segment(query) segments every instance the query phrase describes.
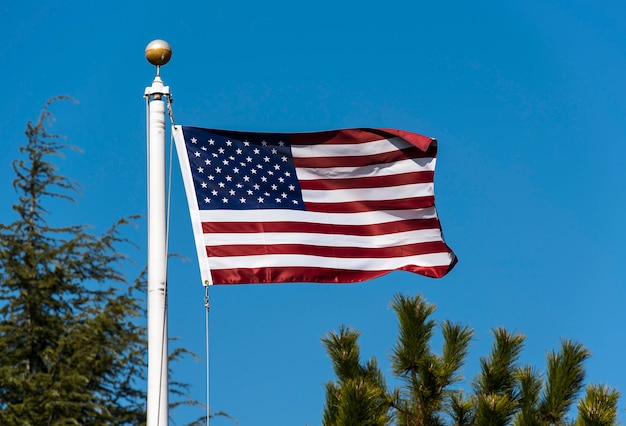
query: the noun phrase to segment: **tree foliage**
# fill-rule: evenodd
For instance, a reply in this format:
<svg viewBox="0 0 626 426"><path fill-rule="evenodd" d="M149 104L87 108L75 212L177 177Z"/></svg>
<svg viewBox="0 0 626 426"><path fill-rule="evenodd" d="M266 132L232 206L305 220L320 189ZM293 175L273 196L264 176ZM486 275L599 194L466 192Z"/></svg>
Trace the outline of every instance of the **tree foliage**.
<svg viewBox="0 0 626 426"><path fill-rule="evenodd" d="M444 400L448 396L450 386L460 380L459 372L464 362L470 340L473 333L468 327L446 321L441 326L443 340L442 355L438 355L431 349L430 341L434 334L436 323L430 318L436 307L428 303L420 296L413 298L396 295L391 304L398 317L399 325L398 339L391 355L392 371L404 384L394 401L395 416L399 425L416 426L442 424L441 414Z"/></svg>
<svg viewBox="0 0 626 426"><path fill-rule="evenodd" d="M49 109L53 102L72 99L63 95L48 100L36 122L28 121L26 130L27 143L19 149L23 157L12 163L16 177L12 184L19 198L13 209L17 216L15 222L0 225L0 425L76 425L81 424L145 425L146 326L139 318L145 318L146 270L130 283L120 269L127 259L117 248L128 241L121 234L122 228L136 220L136 216L119 219L101 235L92 234L88 225L51 226L48 222L50 201L57 199L73 203L80 187L77 182L59 174L51 158L77 148L63 143L63 137L47 132L54 119ZM181 405L199 407L205 414L190 425L205 424L207 406L190 397L189 384L171 379L171 365L185 356L197 357L192 352L180 347L169 353L171 410ZM238 424L227 412L210 413L210 418L225 417Z"/></svg>
<svg viewBox="0 0 626 426"><path fill-rule="evenodd" d="M388 423L390 402L384 390L386 386L381 372L374 358L364 364L360 364L360 349L357 341L360 334L356 331L342 326L338 333L331 333L322 340L331 355L334 370L337 377L337 383L328 382L326 386L326 405L324 411L323 424L328 424L346 426L354 425L381 426Z"/></svg>
<svg viewBox="0 0 626 426"><path fill-rule="evenodd" d="M322 341L333 363L336 379L327 383L323 422L324 426L358 425L436 426L440 425L477 426L543 426L556 425L603 426L616 425L619 392L604 385L587 385L585 397L578 399L576 419L572 421L567 416L584 386L585 374L584 363L591 354L582 344L569 340L562 340L559 350L548 352L545 375L532 367L519 364L526 337L500 328L493 329L494 342L490 354L480 358L480 371L471 383L467 392L454 387L464 379L460 372L466 360L473 332L468 326L444 321L438 324L431 318L436 308L420 296L412 297L396 295L391 304L398 317L398 337L390 355L392 375L402 384L394 389L388 389L374 357L365 365L361 365L358 342L358 331L341 326L339 333L330 332ZM430 343L438 327L443 339L440 355L432 351Z"/></svg>
<svg viewBox="0 0 626 426"><path fill-rule="evenodd" d="M72 148L64 143L60 137L49 133L47 129L53 118L48 109L52 102L69 98L59 96L46 103L38 120L26 125L27 144L19 149L24 158L12 162L16 176L13 185L19 200L13 207L18 219L8 224L0 224L0 425L16 425L141 424L145 422L145 393L139 386L144 374L144 328L133 321L144 313L137 291L144 289L141 277L130 284L118 268L125 259L117 250L117 246L125 242L119 231L134 218L120 219L101 235L90 234L88 225L50 226L46 204L52 198L74 201L79 188L77 183L59 174L50 157Z"/></svg>

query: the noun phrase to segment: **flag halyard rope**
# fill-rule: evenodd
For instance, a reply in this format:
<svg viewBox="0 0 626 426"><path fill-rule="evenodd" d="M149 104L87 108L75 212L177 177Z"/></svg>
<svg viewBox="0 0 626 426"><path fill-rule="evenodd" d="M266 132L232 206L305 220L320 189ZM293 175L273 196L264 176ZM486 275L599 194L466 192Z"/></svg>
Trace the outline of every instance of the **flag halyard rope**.
<svg viewBox="0 0 626 426"><path fill-rule="evenodd" d="M205 285L204 305L205 309L205 332L206 384L206 425L210 426L210 369L209 346L209 319L210 305L209 290L207 285ZM169 165L168 174L166 218L166 260L169 256L169 238L170 224L171 198L173 158L174 134L170 133ZM168 99L167 106L167 111L173 129L175 124L172 105L173 101L171 94L164 95Z"/></svg>
<svg viewBox="0 0 626 426"><path fill-rule="evenodd" d="M210 310L209 287L204 285L205 291L204 299L205 313L205 343L206 371L206 425L209 426L210 422L210 397L209 399L210 391L210 374L209 343L209 314Z"/></svg>

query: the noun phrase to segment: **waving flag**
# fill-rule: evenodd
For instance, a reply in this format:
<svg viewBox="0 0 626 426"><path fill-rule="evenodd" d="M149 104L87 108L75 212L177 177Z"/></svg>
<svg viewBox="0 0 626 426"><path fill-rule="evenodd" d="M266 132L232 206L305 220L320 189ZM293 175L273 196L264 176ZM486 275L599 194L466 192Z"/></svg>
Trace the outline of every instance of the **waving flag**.
<svg viewBox="0 0 626 426"><path fill-rule="evenodd" d="M292 282L345 283L368 280L396 270L404 270L431 277L441 277L451 270L457 258L444 241L435 206L433 183L437 144L435 139L408 132L389 129L351 129L310 133L252 133L176 126L174 132L177 150L189 205L202 278L205 284L277 283Z"/></svg>

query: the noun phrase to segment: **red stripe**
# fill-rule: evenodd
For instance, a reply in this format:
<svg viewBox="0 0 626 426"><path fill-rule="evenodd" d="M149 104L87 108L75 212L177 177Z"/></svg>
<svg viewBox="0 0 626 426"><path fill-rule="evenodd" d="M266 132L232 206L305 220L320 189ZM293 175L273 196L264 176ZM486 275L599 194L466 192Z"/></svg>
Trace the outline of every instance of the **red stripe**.
<svg viewBox="0 0 626 426"><path fill-rule="evenodd" d="M296 166L302 168L307 167L311 168L348 167L356 167L380 164L388 164L403 160L421 158L436 158L437 151L436 146L432 146L425 152L416 147L411 147L373 155L358 155L325 157L300 157L294 156L294 162ZM355 146L355 155L358 151L358 146Z"/></svg>
<svg viewBox="0 0 626 426"><path fill-rule="evenodd" d="M365 281L385 275L392 270L368 271L359 271L330 268L299 267L295 268L287 267L274 267L270 268L245 268L213 270L212 275L214 284L239 284L256 283L260 284L305 282L322 283L353 283ZM456 258L450 266L421 267L414 265L405 266L399 269L435 278L443 277L456 264Z"/></svg>
<svg viewBox="0 0 626 426"><path fill-rule="evenodd" d="M384 223L367 225L355 225L323 224L304 222L202 222L202 229L204 234L219 233L233 234L238 233L242 234L255 233L277 233L296 232L322 234L335 234L361 236L370 236L383 235L414 230L433 229L440 229L440 224L438 218L432 218L428 219L410 219Z"/></svg>
<svg viewBox="0 0 626 426"><path fill-rule="evenodd" d="M427 254L432 253L441 253L450 251L449 247L441 241L415 243L392 247L378 248L348 247L337 247L317 246L301 244L233 245L226 245L211 247L206 247L206 254L210 257L251 256L259 255L292 254L318 256L332 258L385 258L402 257Z"/></svg>
<svg viewBox="0 0 626 426"><path fill-rule="evenodd" d="M419 148L423 151L427 150L429 146L436 145L436 141L432 138L409 132L393 129L384 129L363 128L359 129L348 129L310 133L294 133L288 135L290 143L294 145L340 144L355 144L399 137Z"/></svg>
<svg viewBox="0 0 626 426"><path fill-rule="evenodd" d="M373 189L410 184L427 183L433 182L434 172L430 171L422 171L389 176L359 177L355 178L326 179L306 180L300 180L301 189L310 190L354 189L355 188L371 188Z"/></svg>
<svg viewBox="0 0 626 426"><path fill-rule="evenodd" d="M333 213L351 213L371 211L388 210L421 209L434 206L434 196L425 196L405 199L391 200L366 200L346 202L326 203L305 202L306 211Z"/></svg>
<svg viewBox="0 0 626 426"><path fill-rule="evenodd" d="M389 133L381 137L381 135L364 129L344 129L340 130L335 130L310 133L299 133L289 134L289 141L291 145L307 145L330 144L355 144L375 141L394 136Z"/></svg>
<svg viewBox="0 0 626 426"><path fill-rule="evenodd" d="M426 151L428 147L432 145L437 146L437 141L433 138L410 132L402 130L384 128L382 129L375 129L372 131L381 132L387 132L397 137L400 137L404 139L415 146L419 147L422 151Z"/></svg>

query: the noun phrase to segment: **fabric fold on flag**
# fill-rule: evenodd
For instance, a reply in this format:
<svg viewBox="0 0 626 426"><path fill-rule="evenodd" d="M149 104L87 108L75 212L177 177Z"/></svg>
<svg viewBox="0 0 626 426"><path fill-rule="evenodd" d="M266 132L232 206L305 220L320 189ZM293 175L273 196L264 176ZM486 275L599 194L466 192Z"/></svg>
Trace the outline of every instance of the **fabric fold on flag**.
<svg viewBox="0 0 626 426"><path fill-rule="evenodd" d="M346 129L309 133L260 133L175 126L173 131L188 202L202 279L205 285L226 284L305 282L322 283L354 283L376 278L395 270L402 270L436 278L446 275L458 261L455 254L445 243L435 205L434 186L437 140L402 130L375 128Z"/></svg>

